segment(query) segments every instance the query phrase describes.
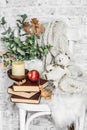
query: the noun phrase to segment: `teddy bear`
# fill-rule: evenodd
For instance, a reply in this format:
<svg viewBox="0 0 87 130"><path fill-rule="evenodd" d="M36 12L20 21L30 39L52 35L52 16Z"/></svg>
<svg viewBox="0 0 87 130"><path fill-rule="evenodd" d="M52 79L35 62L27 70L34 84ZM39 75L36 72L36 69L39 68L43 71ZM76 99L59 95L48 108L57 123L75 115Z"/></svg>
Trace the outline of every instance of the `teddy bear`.
<svg viewBox="0 0 87 130"><path fill-rule="evenodd" d="M70 63L70 58L64 54L60 54L56 56L55 59L55 64L48 64L46 67L46 71L42 74L45 75L46 79L50 81L53 81L54 86L57 87L59 82L60 82L62 77L69 73L69 71L67 67Z"/></svg>
<svg viewBox="0 0 87 130"><path fill-rule="evenodd" d="M66 52L65 54L63 53L60 54L55 57L55 63L61 65L63 67L67 68L69 73L68 72L68 76L75 78L77 78L83 75L83 73L79 67L75 65L75 64L71 58Z"/></svg>
<svg viewBox="0 0 87 130"><path fill-rule="evenodd" d="M79 69L76 70L72 63L71 58L66 54L60 53L62 54L57 55L55 58L55 64L50 64L46 66L46 72L44 73L47 79L53 81L53 83L55 87L55 88L59 88L63 91L65 91L71 93L75 93L83 91L84 87L85 89L85 84L82 82L77 80L78 76L81 76L82 72L81 74L81 70L80 72Z"/></svg>
<svg viewBox="0 0 87 130"><path fill-rule="evenodd" d="M82 82L81 78L83 75L83 73L79 67L75 65L76 64L72 62L71 57L66 54L62 54L58 55L55 59L55 63L61 65L65 68L67 69L67 74L60 79L62 80L58 83L58 87L62 89L64 92L73 93L80 93L85 92L86 88L86 83L84 82ZM81 80L78 80L79 79Z"/></svg>

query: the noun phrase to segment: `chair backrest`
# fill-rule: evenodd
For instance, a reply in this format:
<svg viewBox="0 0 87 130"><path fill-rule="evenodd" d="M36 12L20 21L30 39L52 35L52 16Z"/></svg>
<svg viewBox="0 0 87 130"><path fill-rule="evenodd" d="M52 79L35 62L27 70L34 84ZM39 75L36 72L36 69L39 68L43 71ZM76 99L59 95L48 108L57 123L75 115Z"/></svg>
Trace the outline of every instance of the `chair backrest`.
<svg viewBox="0 0 87 130"><path fill-rule="evenodd" d="M66 24L62 21L50 21L52 22L48 22L44 23L45 28L45 32L41 36L39 41L39 45L44 45L42 44L48 45L48 44L52 45L52 49L51 47L50 51L46 57L44 57L43 62L42 64L41 60L33 60L27 63L29 64L27 65L29 70L34 69L36 69L40 71L38 72L42 72L42 70L46 70L46 65L54 62L56 56L60 53L65 53L69 54L70 52L69 47L69 43L67 37L67 28ZM42 67L43 66L45 67Z"/></svg>
<svg viewBox="0 0 87 130"><path fill-rule="evenodd" d="M46 57L44 61L46 66L48 64L49 64L53 62L54 62L55 56L56 56L60 53L65 53L69 54L70 53L68 40L67 37L67 28L66 24L62 21L59 21L55 20L47 23L44 23L45 28L45 32L42 36L41 39L40 43L41 42L40 44L45 44L45 45L49 44L53 47L50 49L50 51Z"/></svg>

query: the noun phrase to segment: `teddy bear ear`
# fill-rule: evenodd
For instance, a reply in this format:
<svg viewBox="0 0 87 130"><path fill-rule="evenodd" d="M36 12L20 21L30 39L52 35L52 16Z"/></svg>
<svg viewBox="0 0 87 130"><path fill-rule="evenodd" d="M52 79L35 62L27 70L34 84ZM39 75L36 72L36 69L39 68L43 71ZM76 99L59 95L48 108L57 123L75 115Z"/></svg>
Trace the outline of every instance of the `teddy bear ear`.
<svg viewBox="0 0 87 130"><path fill-rule="evenodd" d="M64 54L69 58L67 59L71 59L70 55L69 57L67 53Z"/></svg>

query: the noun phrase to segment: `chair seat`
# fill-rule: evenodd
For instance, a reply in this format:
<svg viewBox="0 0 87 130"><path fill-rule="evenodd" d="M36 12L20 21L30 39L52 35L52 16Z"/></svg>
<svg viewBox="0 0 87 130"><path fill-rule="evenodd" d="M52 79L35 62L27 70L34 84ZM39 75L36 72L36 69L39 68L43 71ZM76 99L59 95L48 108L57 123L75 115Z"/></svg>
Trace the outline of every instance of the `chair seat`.
<svg viewBox="0 0 87 130"><path fill-rule="evenodd" d="M51 112L49 106L46 104L28 104L20 103L16 103L16 105L19 109L20 117L20 130L28 130L30 124L32 120L36 118L37 117L45 115L51 115ZM27 118L27 120L26 120L27 112L31 113L34 112L31 116L30 114L30 117Z"/></svg>
<svg viewBox="0 0 87 130"><path fill-rule="evenodd" d="M19 108L27 111L31 111L44 112L50 112L50 109L48 105L46 104L28 104L20 103L16 103L16 104Z"/></svg>

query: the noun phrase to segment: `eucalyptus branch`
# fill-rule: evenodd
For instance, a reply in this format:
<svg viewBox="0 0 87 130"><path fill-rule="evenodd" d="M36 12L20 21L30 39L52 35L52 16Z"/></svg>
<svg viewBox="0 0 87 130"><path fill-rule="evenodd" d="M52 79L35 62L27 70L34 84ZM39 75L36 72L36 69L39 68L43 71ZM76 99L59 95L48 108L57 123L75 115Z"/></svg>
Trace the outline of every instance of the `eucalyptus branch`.
<svg viewBox="0 0 87 130"><path fill-rule="evenodd" d="M50 45L39 45L38 41L40 38L40 36L41 35L37 34L37 30L34 30L38 28L37 27L36 24L39 21L35 18L34 18L32 22L36 22L35 23L32 23L36 25L33 26L36 27L32 32L31 33L27 32L27 30L30 31L28 26L24 28L24 22L27 23L29 22L25 22L27 17L27 15L25 14L19 16L21 17L15 21L17 21L16 25L17 25L18 32L19 30L18 36L15 36L14 31L13 29L9 27L7 28L6 29L5 24L7 24L4 17L1 20L1 24L3 28L6 31L2 33L2 37L1 38L3 42L6 46L8 51L7 52L2 58L6 64L10 64L12 61L12 57L15 60L30 60L36 58L42 59L45 55L46 56L49 51L51 47ZM23 35L22 33L21 35L21 31L24 31ZM38 24L39 26L39 23ZM42 31L41 32L42 34Z"/></svg>

